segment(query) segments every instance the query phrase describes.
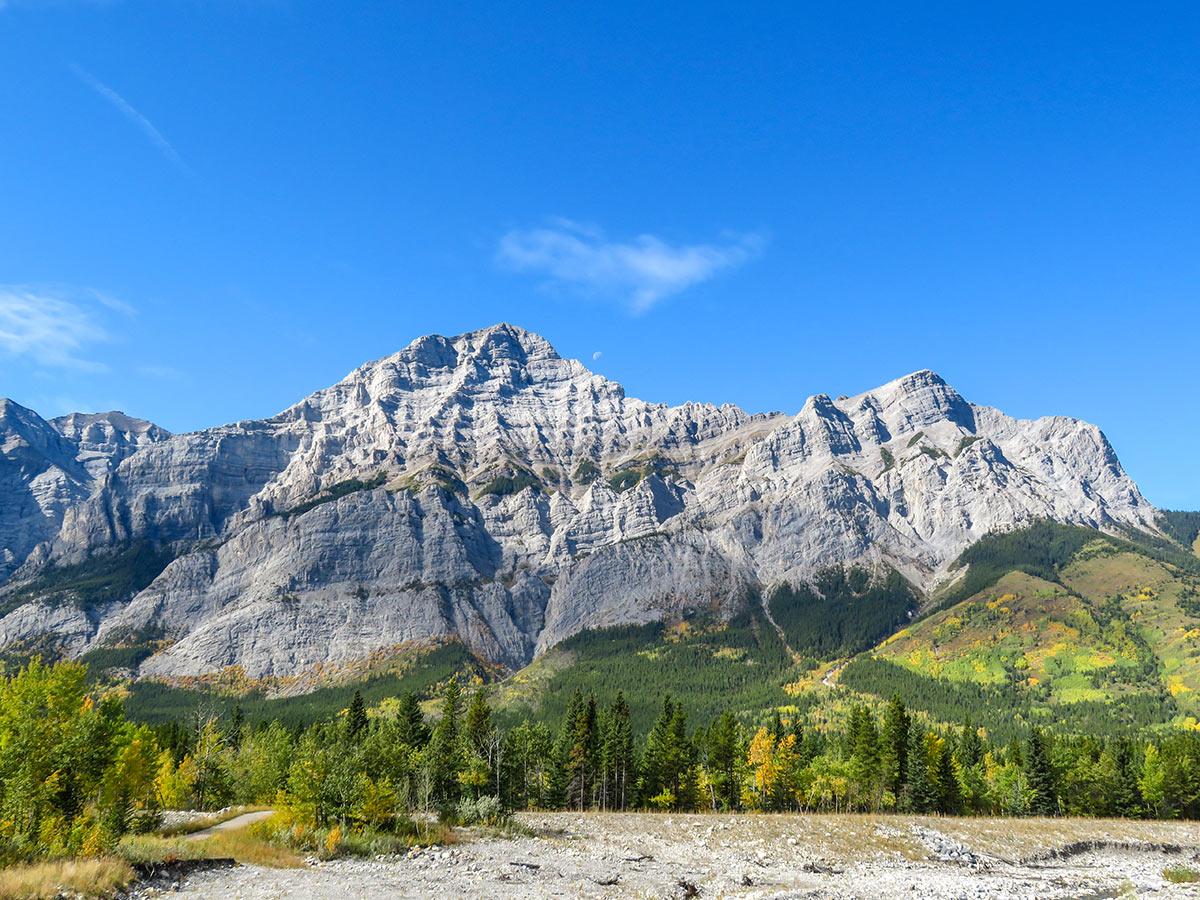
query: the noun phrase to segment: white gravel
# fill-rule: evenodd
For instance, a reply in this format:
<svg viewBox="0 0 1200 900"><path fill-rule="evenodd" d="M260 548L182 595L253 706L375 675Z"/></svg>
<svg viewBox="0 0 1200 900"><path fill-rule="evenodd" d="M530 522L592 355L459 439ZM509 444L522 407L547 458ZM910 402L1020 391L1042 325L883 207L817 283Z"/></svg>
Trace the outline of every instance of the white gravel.
<svg viewBox="0 0 1200 900"><path fill-rule="evenodd" d="M266 869L252 866L195 874L179 886L178 897L230 900L353 900L357 898L480 898L486 900L545 898L683 898L693 884L702 898L821 898L825 900L913 900L917 898L1033 900L1078 900L1107 897L1200 898L1200 884L1171 884L1162 877L1164 867L1184 863L1200 869L1195 847L1177 853L1154 849L1095 849L1065 859L1031 863L1003 859L981 838L982 850L961 839L970 826L955 820L955 839L937 830L937 820L867 819L859 817L579 815L553 814L522 817L538 836L509 838L470 836L452 847L423 848L406 856L313 863L302 869ZM1162 841L1173 844L1191 835L1200 846L1200 833L1181 822L1164 827ZM1056 825L1055 837L1036 849L1062 847L1062 825ZM1030 823L1022 823L1023 840L1029 841Z"/></svg>

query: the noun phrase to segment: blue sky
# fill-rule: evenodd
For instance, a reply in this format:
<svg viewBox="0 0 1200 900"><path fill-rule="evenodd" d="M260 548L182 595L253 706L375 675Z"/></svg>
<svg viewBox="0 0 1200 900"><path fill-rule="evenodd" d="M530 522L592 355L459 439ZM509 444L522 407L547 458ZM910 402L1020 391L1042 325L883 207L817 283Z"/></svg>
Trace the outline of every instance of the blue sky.
<svg viewBox="0 0 1200 900"><path fill-rule="evenodd" d="M0 0L0 392L45 414L117 407L179 431L268 414L429 332L452 334L504 320L532 329L642 398L675 403L693 399L796 412L810 393L852 394L921 367L937 369L968 398L1025 417L1069 413L1099 423L1152 503L1200 509L1195 373L1200 321L1200 77L1200 15L1191 4L654 4L290 2L286 0Z"/></svg>

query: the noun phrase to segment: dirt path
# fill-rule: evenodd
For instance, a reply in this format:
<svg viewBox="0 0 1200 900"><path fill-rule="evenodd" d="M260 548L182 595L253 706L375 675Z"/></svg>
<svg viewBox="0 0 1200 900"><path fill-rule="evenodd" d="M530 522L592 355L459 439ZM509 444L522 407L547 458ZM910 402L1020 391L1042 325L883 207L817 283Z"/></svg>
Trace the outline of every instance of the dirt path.
<svg viewBox="0 0 1200 900"><path fill-rule="evenodd" d="M186 839L190 841L202 840L222 832L237 830L245 827L274 815L274 810L263 810L243 814L202 830L186 835Z"/></svg>
<svg viewBox="0 0 1200 900"><path fill-rule="evenodd" d="M403 856L315 863L300 869L271 869L249 866L190 875L178 890L180 899L235 898L242 900L325 900L330 897L400 900L467 898L474 900L603 900L697 896L714 900L961 900L1085 900L1141 894L1160 900L1200 900L1200 884L1169 884L1161 874L1168 865L1200 866L1196 856L1200 832L1194 823L1129 823L1071 820L960 820L888 816L707 815L559 814L522 815L530 835L501 838L464 833L456 846L423 848ZM1035 852L1069 847L1085 839L1096 844L1060 858L1030 859Z"/></svg>
<svg viewBox="0 0 1200 900"><path fill-rule="evenodd" d="M841 663L828 671L822 679L822 684L831 687L835 687L837 678L840 673L845 667L847 663Z"/></svg>

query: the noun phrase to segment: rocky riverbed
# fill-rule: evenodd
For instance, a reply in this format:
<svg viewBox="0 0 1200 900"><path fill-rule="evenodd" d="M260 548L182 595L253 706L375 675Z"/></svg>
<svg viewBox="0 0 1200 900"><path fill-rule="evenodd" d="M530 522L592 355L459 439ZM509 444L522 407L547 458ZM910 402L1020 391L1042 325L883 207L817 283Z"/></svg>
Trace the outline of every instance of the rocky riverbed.
<svg viewBox="0 0 1200 900"><path fill-rule="evenodd" d="M323 900L327 898L473 898L500 900L523 898L827 898L831 900L913 898L1107 898L1111 897L1200 898L1200 883L1170 883L1162 873L1170 866L1200 867L1200 827L1195 823L1157 823L1086 820L1006 820L865 816L573 814L531 814L520 817L528 834L508 838L464 830L457 844L417 849L406 855L365 860L312 861L303 869L267 869L250 866L194 873L175 886L180 897L232 900Z"/></svg>

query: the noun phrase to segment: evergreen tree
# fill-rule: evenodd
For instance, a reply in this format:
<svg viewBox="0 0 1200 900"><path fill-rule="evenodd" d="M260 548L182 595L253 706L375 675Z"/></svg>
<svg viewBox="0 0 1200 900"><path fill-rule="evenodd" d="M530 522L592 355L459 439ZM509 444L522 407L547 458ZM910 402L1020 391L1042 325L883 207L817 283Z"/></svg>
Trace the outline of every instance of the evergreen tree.
<svg viewBox="0 0 1200 900"><path fill-rule="evenodd" d="M885 787L898 802L907 779L908 767L908 748L910 740L911 719L898 694L894 694L889 703L884 716L881 745L881 766Z"/></svg>
<svg viewBox="0 0 1200 900"><path fill-rule="evenodd" d="M851 714L848 742L851 774L856 786L856 804L861 806L863 801L868 801L876 795L876 786L880 770L880 736L875 724L874 717L861 705L855 707Z"/></svg>
<svg viewBox="0 0 1200 900"><path fill-rule="evenodd" d="M571 763L571 752L574 744L575 724L584 711L585 707L581 689L576 689L569 702L552 755L547 786L547 805L551 808L561 808L567 805L570 799Z"/></svg>
<svg viewBox="0 0 1200 900"><path fill-rule="evenodd" d="M1046 743L1046 738L1040 729L1034 728L1027 743L1027 749L1025 759L1025 769L1033 796L1030 805L1030 811L1036 815L1053 816L1059 812L1059 803L1054 774L1050 764Z"/></svg>
<svg viewBox="0 0 1200 900"><path fill-rule="evenodd" d="M698 807L699 796L698 773L696 769L694 744L688 736L687 725L687 715L681 704L677 704L670 725L669 783L675 798L674 808L683 811L692 811Z"/></svg>
<svg viewBox="0 0 1200 900"><path fill-rule="evenodd" d="M939 740L935 770L938 793L937 810L942 813L952 815L962 814L963 809L963 796L957 767L955 763L953 751L947 742Z"/></svg>
<svg viewBox="0 0 1200 900"><path fill-rule="evenodd" d="M498 783L501 743L491 718L491 709L487 703L484 689L481 684L474 693L465 718L463 737L466 767L463 777L464 783L470 787L473 797L477 799L488 792L499 795L500 787Z"/></svg>
<svg viewBox="0 0 1200 900"><path fill-rule="evenodd" d="M1113 749L1113 773L1109 791L1109 800L1113 813L1118 816L1129 817L1138 815L1143 807L1137 769L1135 765L1133 742L1125 736L1116 740Z"/></svg>
<svg viewBox="0 0 1200 900"><path fill-rule="evenodd" d="M671 768L671 724L675 714L675 706L669 694L663 699L663 708L647 738L645 751L643 755L639 783L639 802L643 805L651 805L658 801L657 805L671 805L675 801L673 796L667 798L666 793L670 790Z"/></svg>
<svg viewBox="0 0 1200 900"><path fill-rule="evenodd" d="M457 801L460 795L461 786L459 777L464 767L461 736L460 714L461 693L456 676L447 685L442 708L442 716L435 727L425 753L426 763L429 769L433 798L441 803L452 803Z"/></svg>
<svg viewBox="0 0 1200 900"><path fill-rule="evenodd" d="M346 732L348 737L353 740L358 738L367 728L368 722L365 704L360 692L356 690L347 714L346 723Z"/></svg>
<svg viewBox="0 0 1200 900"><path fill-rule="evenodd" d="M786 733L784 727L779 710L775 708L772 712L771 723L770 721L769 730L775 739L777 745L783 739Z"/></svg>
<svg viewBox="0 0 1200 900"><path fill-rule="evenodd" d="M409 691L403 695L399 703L397 714L397 740L415 749L423 749L430 739L430 730L425 722L418 698L414 692Z"/></svg>
<svg viewBox="0 0 1200 900"><path fill-rule="evenodd" d="M606 727L604 733L604 764L610 780L607 785L607 806L617 809L626 809L631 800L631 778L635 770L634 751L634 742L629 708L623 693L619 691L606 716Z"/></svg>
<svg viewBox="0 0 1200 900"><path fill-rule="evenodd" d="M598 746L597 712L594 696L590 696L577 713L574 722L570 723L570 747L568 753L568 807L584 810L590 806L597 764Z"/></svg>
<svg viewBox="0 0 1200 900"><path fill-rule="evenodd" d="M739 726L731 711L726 711L714 721L708 731L706 746L712 809L729 811L740 807L740 762L744 755L741 746Z"/></svg>
<svg viewBox="0 0 1200 900"><path fill-rule="evenodd" d="M976 766L982 762L984 754L983 742L976 728L972 725L970 716L968 714L962 729L958 746L958 760L961 767L966 768Z"/></svg>
<svg viewBox="0 0 1200 900"><path fill-rule="evenodd" d="M240 746L242 739L242 735L244 724L244 714L239 702L235 707L228 735L228 739L231 746L236 749Z"/></svg>
<svg viewBox="0 0 1200 900"><path fill-rule="evenodd" d="M919 724L913 723L906 752L906 767L905 782L902 792L902 807L905 811L916 813L930 813L937 809L939 798L938 785L930 768L928 735Z"/></svg>

